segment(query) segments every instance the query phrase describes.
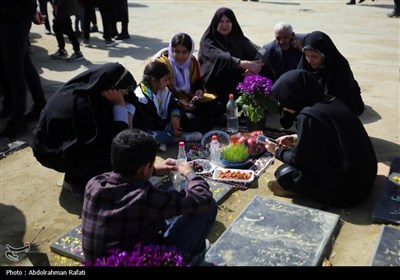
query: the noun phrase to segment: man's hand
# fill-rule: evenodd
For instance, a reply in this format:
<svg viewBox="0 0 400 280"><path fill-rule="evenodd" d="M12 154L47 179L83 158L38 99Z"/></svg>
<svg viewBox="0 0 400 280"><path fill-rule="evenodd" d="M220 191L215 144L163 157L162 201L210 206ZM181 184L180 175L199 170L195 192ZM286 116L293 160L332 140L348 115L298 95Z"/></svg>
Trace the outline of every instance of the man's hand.
<svg viewBox="0 0 400 280"><path fill-rule="evenodd" d="M36 14L33 16L32 21L33 23L37 25L44 24L44 23L46 16L42 15L41 12L37 11L36 10Z"/></svg>

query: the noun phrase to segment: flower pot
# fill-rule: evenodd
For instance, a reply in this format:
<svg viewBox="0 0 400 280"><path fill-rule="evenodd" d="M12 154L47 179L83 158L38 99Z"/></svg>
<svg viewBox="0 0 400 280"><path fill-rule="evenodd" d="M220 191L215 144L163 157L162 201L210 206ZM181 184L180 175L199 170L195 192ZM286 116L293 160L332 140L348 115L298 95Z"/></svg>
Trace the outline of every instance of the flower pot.
<svg viewBox="0 0 400 280"><path fill-rule="evenodd" d="M265 128L265 119L261 119L261 120L257 122L253 122L248 119L246 119L247 129L250 132L258 130L264 130Z"/></svg>

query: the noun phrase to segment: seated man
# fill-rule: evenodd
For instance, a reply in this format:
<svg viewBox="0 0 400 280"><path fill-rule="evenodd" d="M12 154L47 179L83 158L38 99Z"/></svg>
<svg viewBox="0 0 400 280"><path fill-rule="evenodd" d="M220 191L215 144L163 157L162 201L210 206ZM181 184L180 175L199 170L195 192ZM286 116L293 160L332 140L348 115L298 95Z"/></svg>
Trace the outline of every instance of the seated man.
<svg viewBox="0 0 400 280"><path fill-rule="evenodd" d="M268 61L263 67L260 75L270 78L275 83L281 75L290 70L296 70L302 56L302 52L303 44L306 34L295 34L292 27L289 23L279 22L274 26L275 40L263 46L264 49L266 49L265 60ZM284 129L288 129L293 125L293 121L285 111L281 110L281 117L280 121L281 125Z"/></svg>
<svg viewBox="0 0 400 280"><path fill-rule="evenodd" d="M217 206L207 183L203 178L195 174L188 163L175 167L175 160L168 159L161 164L155 164L157 141L145 132L137 129L128 129L118 134L112 142L111 151L111 158L112 172L101 174L91 179L86 186L82 217L82 231L83 235L82 244L86 262L93 264L97 258L101 258L106 255L109 249L118 248L122 250L132 250L137 243L145 244L162 244L176 247L195 265L203 258L207 247L205 241L214 223L217 211ZM174 190L170 191L153 187L149 180L152 175L162 175L177 168L185 176L188 183L187 187L179 192ZM179 216L171 222L166 219Z"/></svg>
<svg viewBox="0 0 400 280"><path fill-rule="evenodd" d="M303 44L306 34L295 34L292 27L289 23L279 22L274 26L275 40L263 46L266 51L266 61L269 61L263 67L262 72L259 74L270 78L274 83L285 72L296 69L302 56L302 52Z"/></svg>

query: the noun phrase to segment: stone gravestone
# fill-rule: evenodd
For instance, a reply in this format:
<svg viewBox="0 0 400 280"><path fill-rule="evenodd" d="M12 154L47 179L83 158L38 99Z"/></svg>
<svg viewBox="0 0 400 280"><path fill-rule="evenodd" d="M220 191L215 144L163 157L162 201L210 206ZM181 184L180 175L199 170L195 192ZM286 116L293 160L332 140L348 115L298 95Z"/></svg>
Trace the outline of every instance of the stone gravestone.
<svg viewBox="0 0 400 280"><path fill-rule="evenodd" d="M340 216L330 213L306 207L281 202L256 196L220 237L207 253L205 258L206 262L219 266L223 265L232 266L315 266L320 265L325 256L329 254L336 235L340 228Z"/></svg>
<svg viewBox="0 0 400 280"><path fill-rule="evenodd" d="M372 217L375 221L387 223L400 224L400 158L394 158L391 163L391 165L388 177L385 182L380 191L378 201L376 202Z"/></svg>
<svg viewBox="0 0 400 280"><path fill-rule="evenodd" d="M400 266L400 229L389 227L385 225L382 229L379 242L376 248L376 252L375 252L373 260L371 264L373 266Z"/></svg>

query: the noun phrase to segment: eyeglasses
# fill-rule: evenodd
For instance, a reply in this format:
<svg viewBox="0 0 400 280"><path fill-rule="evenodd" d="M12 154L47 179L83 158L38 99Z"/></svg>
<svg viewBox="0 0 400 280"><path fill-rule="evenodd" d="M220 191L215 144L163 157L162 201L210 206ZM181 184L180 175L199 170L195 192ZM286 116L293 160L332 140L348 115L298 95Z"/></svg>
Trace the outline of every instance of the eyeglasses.
<svg viewBox="0 0 400 280"><path fill-rule="evenodd" d="M128 73L129 72L126 68L123 73L116 83L114 84L113 89L117 89L120 90L123 95L127 95L129 92L133 90L133 86L131 85L130 85L125 89L123 89L119 88L119 84L124 78Z"/></svg>
<svg viewBox="0 0 400 280"><path fill-rule="evenodd" d="M130 91L131 93L133 89L133 86L129 85L131 86L129 86L125 89L117 89L121 91L122 95L128 95Z"/></svg>

